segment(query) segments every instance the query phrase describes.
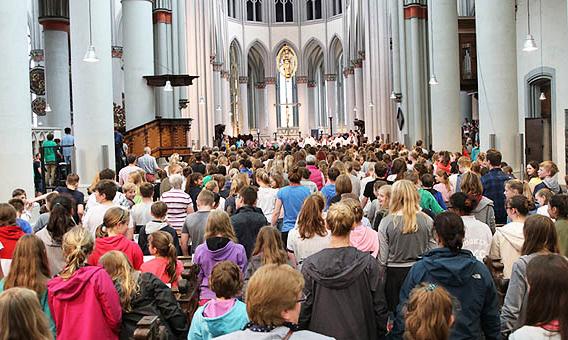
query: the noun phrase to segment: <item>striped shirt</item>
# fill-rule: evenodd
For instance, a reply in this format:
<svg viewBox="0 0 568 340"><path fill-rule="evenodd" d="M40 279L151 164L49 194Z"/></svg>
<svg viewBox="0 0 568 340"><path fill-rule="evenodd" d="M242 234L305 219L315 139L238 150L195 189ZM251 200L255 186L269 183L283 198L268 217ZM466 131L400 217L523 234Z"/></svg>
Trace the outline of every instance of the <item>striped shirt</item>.
<svg viewBox="0 0 568 340"><path fill-rule="evenodd" d="M168 206L167 213L167 221L173 228L180 229L183 227L184 222L187 215L187 209L190 204L193 204L190 196L182 190L173 188L168 191L163 193L161 200Z"/></svg>

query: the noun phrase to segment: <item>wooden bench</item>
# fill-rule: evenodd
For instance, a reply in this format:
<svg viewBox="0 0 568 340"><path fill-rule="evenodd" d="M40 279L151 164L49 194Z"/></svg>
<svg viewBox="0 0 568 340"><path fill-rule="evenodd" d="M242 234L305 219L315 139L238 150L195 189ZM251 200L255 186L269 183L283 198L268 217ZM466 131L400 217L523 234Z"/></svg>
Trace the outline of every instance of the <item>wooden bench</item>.
<svg viewBox="0 0 568 340"><path fill-rule="evenodd" d="M179 256L178 259L183 263L184 267L177 289L173 289L174 296L187 316L190 324L193 316L199 305L199 292L200 282L198 282L199 267L191 262L191 256Z"/></svg>
<svg viewBox="0 0 568 340"><path fill-rule="evenodd" d="M508 289L509 279L505 279L503 274L504 266L500 258L495 258L488 256L486 256L483 261L489 270L491 274L496 287L499 299L500 305L503 305L507 290Z"/></svg>
<svg viewBox="0 0 568 340"><path fill-rule="evenodd" d="M137 323L137 327L133 335L135 340L166 340L168 336L165 326L161 325L159 318L156 316L145 316Z"/></svg>

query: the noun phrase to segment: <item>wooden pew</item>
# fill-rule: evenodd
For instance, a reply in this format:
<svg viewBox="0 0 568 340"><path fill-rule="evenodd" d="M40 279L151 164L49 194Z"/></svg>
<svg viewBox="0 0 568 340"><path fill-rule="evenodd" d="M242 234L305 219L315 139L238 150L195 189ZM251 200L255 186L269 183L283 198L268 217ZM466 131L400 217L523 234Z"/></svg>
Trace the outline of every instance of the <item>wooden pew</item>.
<svg viewBox="0 0 568 340"><path fill-rule="evenodd" d="M493 258L488 255L484 259L484 263L490 271L498 293L499 301L501 306L503 305L505 296L508 288L509 279L505 279L503 274L504 266L500 258Z"/></svg>
<svg viewBox="0 0 568 340"><path fill-rule="evenodd" d="M199 267L191 262L191 256L179 256L178 259L184 264L184 269L181 275L181 280L179 281L178 288L173 290L175 297L183 311L187 314L188 320L190 324L194 314L198 307L199 301L199 289L200 283L198 280Z"/></svg>
<svg viewBox="0 0 568 340"><path fill-rule="evenodd" d="M134 340L166 340L168 335L165 326L161 325L159 318L156 316L145 316L137 323L137 327L134 333Z"/></svg>

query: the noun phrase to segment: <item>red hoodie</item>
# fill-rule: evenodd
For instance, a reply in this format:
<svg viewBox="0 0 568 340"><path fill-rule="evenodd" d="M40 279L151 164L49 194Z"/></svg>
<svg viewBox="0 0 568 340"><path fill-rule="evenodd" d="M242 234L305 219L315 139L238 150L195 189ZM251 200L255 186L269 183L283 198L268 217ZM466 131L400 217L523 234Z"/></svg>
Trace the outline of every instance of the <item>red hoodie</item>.
<svg viewBox="0 0 568 340"><path fill-rule="evenodd" d="M88 259L88 263L91 265L98 265L99 259L105 254L110 251L115 250L123 252L129 260L134 269L139 270L143 262L143 254L138 244L129 240L123 235L115 235L96 239L95 244L95 249Z"/></svg>
<svg viewBox="0 0 568 340"><path fill-rule="evenodd" d="M3 249L0 250L0 259L12 259L13 252L15 248L17 242L21 237L25 235L25 234L19 226L2 226L0 229L0 242L3 246Z"/></svg>
<svg viewBox="0 0 568 340"><path fill-rule="evenodd" d="M70 279L65 280L58 276L55 277L48 282L48 303L57 331L56 336L57 340L76 339L87 340L118 339L121 325L122 311L118 294L110 276L103 268L94 266L87 266L77 270Z"/></svg>

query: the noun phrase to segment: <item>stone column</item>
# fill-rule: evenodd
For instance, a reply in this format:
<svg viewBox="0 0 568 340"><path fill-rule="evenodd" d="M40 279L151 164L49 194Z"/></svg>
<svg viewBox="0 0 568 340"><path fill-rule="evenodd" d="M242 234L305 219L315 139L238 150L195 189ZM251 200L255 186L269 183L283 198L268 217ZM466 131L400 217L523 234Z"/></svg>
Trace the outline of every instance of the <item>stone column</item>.
<svg viewBox="0 0 568 340"><path fill-rule="evenodd" d="M471 121L472 117L472 95L470 95L465 91L461 91L460 94L460 105L461 117L462 123L466 118Z"/></svg>
<svg viewBox="0 0 568 340"><path fill-rule="evenodd" d="M332 116L333 133L337 132L338 121L339 117L338 113L337 104L337 76L336 74L325 74L326 85L326 89L327 107L328 112L326 113L327 125L329 125L329 117ZM329 134L329 130L325 132Z"/></svg>
<svg viewBox="0 0 568 340"><path fill-rule="evenodd" d="M71 107L69 53L69 12L68 1L43 0L39 2L39 21L43 26L45 58L46 87L47 101L51 108L52 112L47 113L45 120L46 126L63 129L67 127L71 127Z"/></svg>
<svg viewBox="0 0 568 340"><path fill-rule="evenodd" d="M113 103L114 103L122 107L123 105L123 99L124 83L122 65L123 50L122 46L111 46L112 53L112 63L113 85Z"/></svg>
<svg viewBox="0 0 568 340"><path fill-rule="evenodd" d="M479 93L479 116L480 144L481 150L487 150L490 146L490 135L495 134L495 147L502 152L503 160L517 170L520 162L518 143L518 110L516 29L515 22L515 0L477 0L476 5L476 14L478 65Z"/></svg>
<svg viewBox="0 0 568 340"><path fill-rule="evenodd" d="M221 94L222 92L222 84L221 71L223 64L221 63L213 63L213 79L216 96L215 94L214 99L215 103L215 108L214 125L221 124L224 122L223 117L223 98Z"/></svg>
<svg viewBox="0 0 568 340"><path fill-rule="evenodd" d="M256 129L260 130L262 134L262 129L265 127L267 118L266 115L265 101L266 93L266 84L263 82L259 82L255 84L255 88L257 101L257 114Z"/></svg>
<svg viewBox="0 0 568 340"><path fill-rule="evenodd" d="M439 0L430 2L430 6L433 44L431 60L433 69L439 84L430 86L431 96L431 109L432 149L438 151L444 150L453 152L461 150L461 131L459 62L457 4L456 0Z"/></svg>
<svg viewBox="0 0 568 340"><path fill-rule="evenodd" d="M154 55L156 60L154 70L156 75L173 74L171 40L168 33L172 31L172 13L170 1L154 1L153 20L154 26L155 48ZM173 96L174 92L166 92L161 88L156 88L154 91L157 103L156 108L156 115L165 118L174 118Z"/></svg>
<svg viewBox="0 0 568 340"><path fill-rule="evenodd" d="M308 102L308 80L307 76L296 76L297 87L299 108L299 130L302 134L303 137L307 137L310 133L310 128L316 126L310 122L310 116L314 116L309 114L310 112Z"/></svg>
<svg viewBox="0 0 568 340"><path fill-rule="evenodd" d="M140 126L155 119L155 106L154 93L153 89L146 84L146 80L141 77L154 74L154 57L153 38L152 15L152 1L148 0L122 0L123 22L125 102L126 122L126 126L127 130Z"/></svg>
<svg viewBox="0 0 568 340"><path fill-rule="evenodd" d="M239 129L240 134L249 134L250 129L249 125L248 92L248 77L244 76L239 77L240 91L240 110L241 118L239 122Z"/></svg>
<svg viewBox="0 0 568 340"><path fill-rule="evenodd" d="M271 140L274 136L273 133L277 131L276 110L276 77L265 77L266 89L266 101L267 123L268 121L266 132Z"/></svg>
<svg viewBox="0 0 568 340"><path fill-rule="evenodd" d="M404 8L404 14L406 33L406 40L407 76L407 93L402 95L408 96L408 111L405 117L405 124L409 124L409 137L412 144L417 140L422 140L427 144L425 140L426 133L428 109L427 102L427 89L428 83L425 59L426 53L426 35L425 33L427 13L427 8L420 1L412 0Z"/></svg>
<svg viewBox="0 0 568 340"><path fill-rule="evenodd" d="M320 99L316 95L316 87L317 85L315 81L309 80L306 85L306 97L310 100L305 100L308 104L307 110L308 114L307 120L307 125L312 126L318 126L318 120L316 116L317 109L318 105L317 102Z"/></svg>
<svg viewBox="0 0 568 340"><path fill-rule="evenodd" d="M27 191L28 197L33 197L35 192L33 177L31 125L31 111L29 93L30 86L29 81L27 25L27 1L7 1L0 6L0 48L0 75L0 122L0 142L4 147L0 155L0 162L4 164L2 172L5 181L0 187L0 196L3 202L11 198L12 189L20 187Z"/></svg>
<svg viewBox="0 0 568 340"><path fill-rule="evenodd" d="M82 186L88 186L97 173L105 167L115 168L114 136L113 131L113 94L112 85L110 2L106 1L91 1L91 15L89 19L89 0L74 0L69 3L70 11L71 63L75 143L76 147L77 171L81 179ZM82 60L89 45L89 20L92 20L92 43L95 48L99 61L95 63L89 63Z"/></svg>
<svg viewBox="0 0 568 340"><path fill-rule="evenodd" d="M363 83L363 69L362 71L363 63L363 59L357 59L354 68L355 100L355 104L354 106L357 110L356 114L358 115L355 118L363 120L365 116L365 110L366 106L364 102Z"/></svg>
<svg viewBox="0 0 568 340"><path fill-rule="evenodd" d="M346 113L346 118L347 120L345 126L346 130L352 129L353 125L354 117L355 100L354 75L354 69L349 67L344 70L344 75L345 79L344 84L346 91L345 109Z"/></svg>
<svg viewBox="0 0 568 340"><path fill-rule="evenodd" d="M224 109L222 118L221 122L227 126L225 131L228 136L233 134L231 119L229 113L232 109L230 103L230 92L229 73L223 69L220 73L222 85L222 100L223 104L222 109Z"/></svg>

